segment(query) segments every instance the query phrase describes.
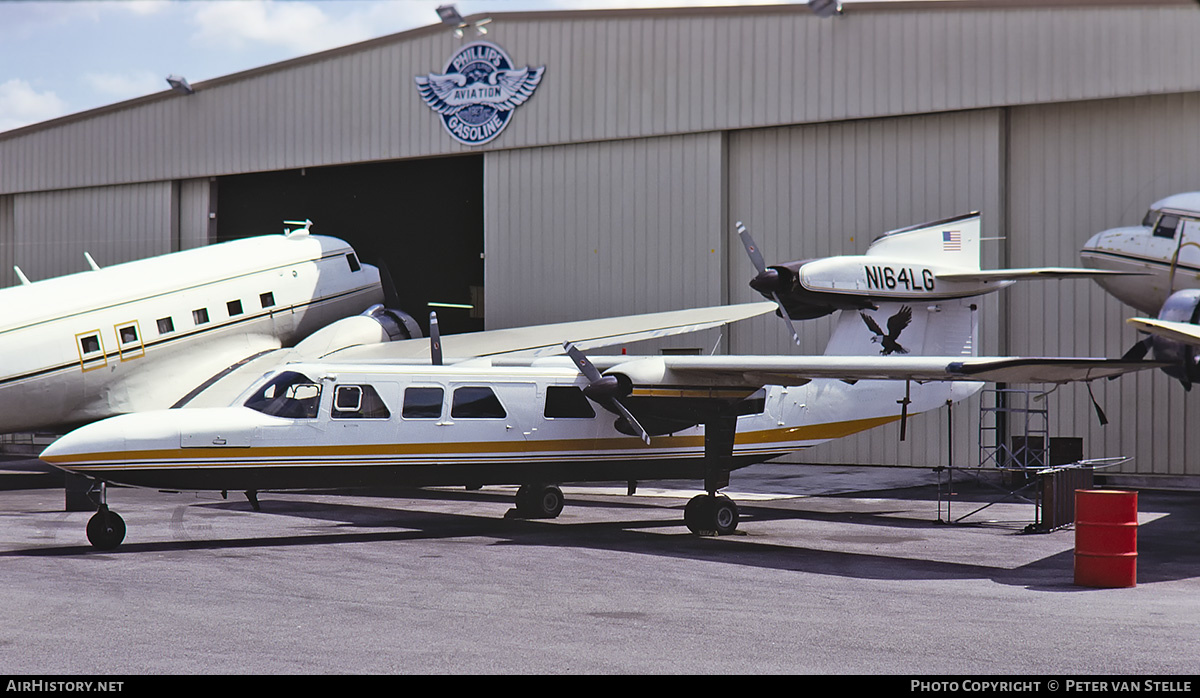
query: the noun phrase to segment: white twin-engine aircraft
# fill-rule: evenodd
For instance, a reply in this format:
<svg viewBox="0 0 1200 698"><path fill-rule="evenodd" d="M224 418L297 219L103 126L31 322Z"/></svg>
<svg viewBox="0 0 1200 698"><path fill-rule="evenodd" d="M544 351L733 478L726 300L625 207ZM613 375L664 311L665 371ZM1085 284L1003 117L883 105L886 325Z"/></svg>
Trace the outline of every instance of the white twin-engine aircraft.
<svg viewBox="0 0 1200 698"><path fill-rule="evenodd" d="M116 417L78 429L51 445L40 457L57 467L110 483L174 490L243 490L257 509L257 491L364 487L517 484L516 512L525 517L556 517L564 503L560 483L681 478L703 479L705 492L689 502L683 518L693 532L731 533L738 524L737 504L717 491L727 485L732 470L963 399L987 382L1062 382L1102 378L1146 367L1147 363L1089 359L976 358L978 309L969 296L993 290L1012 277L1032 275L1032 270L979 271L979 217L974 215L887 234L845 267L845 278L828 273L829 300L806 288L804 299L854 304L842 314L824 356L585 356L584 350L603 343L544 345L547 333L570 341L587 323L501 331L345 348L318 361L304 360L270 370L226 408L162 410ZM87 532L96 548L111 549L124 540L124 521L101 500ZM421 345L424 357L414 364L413 345ZM755 313L771 309L771 303L757 303ZM635 318L620 321L629 330Z"/></svg>
<svg viewBox="0 0 1200 698"><path fill-rule="evenodd" d="M1200 342L1200 309L1200 192L1174 194L1152 204L1140 225L1110 229L1093 235L1079 252L1085 265L1098 269L1141 273L1100 277L1094 279L1112 296L1142 312L1156 315L1156 319L1130 318L1129 323L1150 336L1136 343L1124 356L1129 359L1140 359L1149 354L1157 361L1165 362L1164 372L1180 381L1187 390L1200 379L1200 355L1196 352Z"/></svg>

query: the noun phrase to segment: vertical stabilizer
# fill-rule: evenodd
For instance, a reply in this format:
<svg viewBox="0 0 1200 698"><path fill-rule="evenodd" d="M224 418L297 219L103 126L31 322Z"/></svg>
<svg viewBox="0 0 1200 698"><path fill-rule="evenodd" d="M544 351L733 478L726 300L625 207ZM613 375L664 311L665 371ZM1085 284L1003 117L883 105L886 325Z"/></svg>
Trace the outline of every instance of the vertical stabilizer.
<svg viewBox="0 0 1200 698"><path fill-rule="evenodd" d="M874 240L866 252L866 256L883 256L892 259L906 259L932 266L957 267L966 270L979 270L981 257L980 238L980 213L974 212L966 215L888 232Z"/></svg>
<svg viewBox="0 0 1200 698"><path fill-rule="evenodd" d="M936 302L881 303L876 310L842 310L825 355L853 356L977 356L978 305L973 298L944 300Z"/></svg>

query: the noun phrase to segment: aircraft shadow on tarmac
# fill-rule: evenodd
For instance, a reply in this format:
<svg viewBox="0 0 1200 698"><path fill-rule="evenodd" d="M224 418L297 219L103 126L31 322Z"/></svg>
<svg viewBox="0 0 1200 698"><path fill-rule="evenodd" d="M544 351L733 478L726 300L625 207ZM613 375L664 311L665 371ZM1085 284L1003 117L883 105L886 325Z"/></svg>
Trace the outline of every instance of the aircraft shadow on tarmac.
<svg viewBox="0 0 1200 698"><path fill-rule="evenodd" d="M351 495L336 502L298 499L263 499L261 512L253 513L248 502L237 500L186 505L176 509L177 520L192 506L260 516L287 516L338 523L338 532L217 539L178 540L123 544L118 550L100 554L83 545L19 550L0 553L0 557L82 555L100 557L151 552L396 542L470 537L497 538L493 545L578 547L864 579L919 580L982 579L1039 590L1084 591L1073 585L1073 551L1067 551L1012 568L866 552L839 551L780 544L754 535L754 525L770 521L803 520L924 530L945 529L944 524L894 516L898 511L845 512L804 510L759 504L742 504L743 528L737 535L704 538L688 533L678 513L682 506L663 506L663 502L569 500L569 506L640 509L638 517L599 522L573 522L500 518L491 512L484 514L434 512L420 509L383 507L356 501ZM1200 577L1200 545L1196 545L1196 509L1185 501L1169 506L1171 513L1139 527L1139 584ZM500 493L478 492L404 492L405 498L509 503L512 497ZM912 541L892 537L848 534L844 537L824 535L825 540L863 543ZM665 515L644 519L646 508L660 511Z"/></svg>

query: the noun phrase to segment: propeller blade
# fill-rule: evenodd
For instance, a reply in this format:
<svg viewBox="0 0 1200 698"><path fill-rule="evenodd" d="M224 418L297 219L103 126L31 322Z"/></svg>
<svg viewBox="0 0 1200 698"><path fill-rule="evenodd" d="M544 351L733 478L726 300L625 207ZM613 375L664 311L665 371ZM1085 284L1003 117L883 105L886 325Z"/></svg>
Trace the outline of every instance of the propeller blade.
<svg viewBox="0 0 1200 698"><path fill-rule="evenodd" d="M767 267L764 259L757 245L742 222L738 221L736 224L736 229L740 239L752 263L759 274L765 272Z"/></svg>
<svg viewBox="0 0 1200 698"><path fill-rule="evenodd" d="M576 348L571 342L564 342L563 346L569 356L583 375L592 383L599 381L602 377L600 373L581 351Z"/></svg>
<svg viewBox="0 0 1200 698"><path fill-rule="evenodd" d="M1152 343L1150 339L1146 338L1135 343L1121 358L1122 361L1138 361L1143 359L1150 350Z"/></svg>
<svg viewBox="0 0 1200 698"><path fill-rule="evenodd" d="M381 255L373 261L373 265L378 269L381 284L384 295L384 306L388 308L402 308L401 300L395 286L389 269L383 257Z"/></svg>
<svg viewBox="0 0 1200 698"><path fill-rule="evenodd" d="M801 341L795 326L792 320L788 314L782 302L777 294L772 294L773 298L779 307L781 316L787 325L791 333L796 344L800 345Z"/></svg>
<svg viewBox="0 0 1200 698"><path fill-rule="evenodd" d="M442 346L436 312L430 312L429 331L431 358L432 365L437 366L443 365Z"/></svg>
<svg viewBox="0 0 1200 698"><path fill-rule="evenodd" d="M648 446L650 443L650 435L626 407L614 398L607 401L606 405L610 403L612 408L619 413Z"/></svg>

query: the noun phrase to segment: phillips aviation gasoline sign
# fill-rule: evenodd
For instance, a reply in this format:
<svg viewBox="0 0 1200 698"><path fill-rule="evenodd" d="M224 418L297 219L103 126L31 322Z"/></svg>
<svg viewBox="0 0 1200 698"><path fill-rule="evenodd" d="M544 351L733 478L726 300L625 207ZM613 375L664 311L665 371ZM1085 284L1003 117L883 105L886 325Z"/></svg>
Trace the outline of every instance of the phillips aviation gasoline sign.
<svg viewBox="0 0 1200 698"><path fill-rule="evenodd" d="M443 75L432 74L414 77L419 94L429 107L439 114L448 133L456 140L467 145L482 145L496 138L508 124L514 109L530 98L541 80L545 67L514 69L508 55L500 47L488 42L474 42L464 46L449 59Z"/></svg>

